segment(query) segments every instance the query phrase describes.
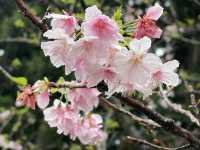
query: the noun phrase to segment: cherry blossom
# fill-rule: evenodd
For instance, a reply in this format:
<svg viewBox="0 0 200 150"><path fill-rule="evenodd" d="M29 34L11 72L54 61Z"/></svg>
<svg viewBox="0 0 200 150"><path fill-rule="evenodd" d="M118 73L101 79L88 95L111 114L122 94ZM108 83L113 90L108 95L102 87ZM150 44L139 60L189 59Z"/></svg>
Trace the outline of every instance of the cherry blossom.
<svg viewBox="0 0 200 150"><path fill-rule="evenodd" d="M61 29L65 31L65 33L70 35L74 33L75 32L75 28L79 27L78 26L76 19L74 16L72 16L68 15L65 11L65 14L64 15L58 14L49 14L45 17L48 18L52 18L51 24L52 28L52 30L60 28Z"/></svg>
<svg viewBox="0 0 200 150"><path fill-rule="evenodd" d="M49 94L46 90L46 92L44 92L40 94L36 95L36 99L38 107L42 109L46 108L49 103L50 99L49 98Z"/></svg>
<svg viewBox="0 0 200 150"><path fill-rule="evenodd" d="M100 51L106 50L98 44L97 37L91 36L89 36L87 37L80 38L78 41L76 41L69 52L69 55L71 59L71 64L74 65L80 60L88 61L89 62L93 64L99 63L98 62L99 59L105 57L98 51ZM103 55L104 54L106 54L106 51L104 51Z"/></svg>
<svg viewBox="0 0 200 150"><path fill-rule="evenodd" d="M161 62L160 65L153 73L153 76L152 81L153 79L153 84L154 86L158 86L159 83L163 83L167 85L168 86L177 86L179 83L179 79L178 74L174 72L178 67L179 66L179 62L176 60L171 60L173 61L169 61L163 64Z"/></svg>
<svg viewBox="0 0 200 150"><path fill-rule="evenodd" d="M116 92L127 93L131 93L135 91L141 92L145 96L152 94L152 90L161 83L171 86L176 86L179 82L178 76L175 72L179 65L178 61L174 60L163 63L157 55L148 52L151 46L151 38L160 38L163 30L156 26L156 22L163 13L163 9L158 3L153 6L149 8L144 16L138 21L135 33L128 46L125 42L120 42L122 36L119 32L119 28L115 22L103 13L95 6L88 7L85 11L85 20L81 23L80 37L75 35L77 30L78 24L75 17L71 16L66 13L62 15L58 14L50 14L45 17L52 18L51 23L51 28L42 35L48 40L41 42L41 47L45 56L49 56L52 63L56 68L64 66L66 76L73 71L75 78L75 82L85 86L80 88L66 87L66 91L65 102L62 102L63 98L61 95L60 100L56 99L53 105L48 107L50 99L51 87L48 85L49 81L38 80L33 86L27 86L17 98L24 105L34 110L36 102L38 107L43 110L45 120L49 126L57 128L57 133L67 135L74 140L78 138L82 144L90 144L94 145L105 140L108 136L103 130L102 119L100 115L92 114L92 110L98 106L100 93L96 87L102 80L107 86L109 91L105 91L106 95L110 96ZM64 90L60 93L63 95Z"/></svg>
<svg viewBox="0 0 200 150"><path fill-rule="evenodd" d="M95 6L91 6L86 9L85 20L85 22L83 22L81 28L82 26L83 34L86 36L95 36L97 37L105 43L110 42L116 42L122 39L122 37L119 33L119 29L116 23L107 16L102 14L102 12Z"/></svg>
<svg viewBox="0 0 200 150"><path fill-rule="evenodd" d="M81 124L79 128L78 135L78 137L81 142L81 143L86 144L90 144L94 145L98 143L99 142L101 142L107 138L107 134L101 130L102 126L102 123L103 121L100 115L96 114L92 114L87 116L81 121Z"/></svg>
<svg viewBox="0 0 200 150"><path fill-rule="evenodd" d="M97 89L93 88L78 88L74 89L70 89L68 96L69 101L71 102L72 108L84 111L85 112L90 112L93 108L98 106L99 102L99 98L97 97L101 94L100 93Z"/></svg>
<svg viewBox="0 0 200 150"><path fill-rule="evenodd" d="M134 39L130 42L129 47L130 47L130 51L127 50L121 51L116 55L114 62L114 66L121 79L121 83L126 85L130 85L134 86L132 88L142 92L147 93L144 91L150 91L144 88L147 88L151 78L151 75L150 70L157 67L159 61L160 63L160 58L155 55L151 53L147 53L147 51L150 47L151 43L151 40L147 37L145 37L139 40L135 39Z"/></svg>
<svg viewBox="0 0 200 150"><path fill-rule="evenodd" d="M73 43L74 43L73 38L69 37L69 35L65 34L62 29L57 29L53 30L48 30L48 31L44 33L44 37L45 36L50 39L54 39L54 41L50 41L44 42L41 43L41 48L43 49L45 57L46 56L50 56L50 59L52 63L55 67L65 66L66 72L69 73L73 70L72 66L71 65L70 66L68 61L70 60L68 56L69 49L70 49Z"/></svg>
<svg viewBox="0 0 200 150"><path fill-rule="evenodd" d="M57 127L57 132L58 134L62 134L67 135L74 132L74 128L78 122L80 117L78 112L69 107L64 103L59 100L55 100L54 103L54 105L45 109L44 112L44 120L47 121L50 127Z"/></svg>
<svg viewBox="0 0 200 150"><path fill-rule="evenodd" d="M139 20L137 24L135 33L134 34L134 38L140 39L141 38L145 36L147 36L151 38L160 38L161 34L162 34L162 30L157 26L155 21L157 21L159 19L163 12L163 8L157 3L156 4L148 9L145 15L141 18L139 18Z"/></svg>
<svg viewBox="0 0 200 150"><path fill-rule="evenodd" d="M17 98L18 101L23 105L27 106L27 107L32 109L34 110L35 108L36 98L34 94L31 86L28 86L24 88L22 92L21 92Z"/></svg>

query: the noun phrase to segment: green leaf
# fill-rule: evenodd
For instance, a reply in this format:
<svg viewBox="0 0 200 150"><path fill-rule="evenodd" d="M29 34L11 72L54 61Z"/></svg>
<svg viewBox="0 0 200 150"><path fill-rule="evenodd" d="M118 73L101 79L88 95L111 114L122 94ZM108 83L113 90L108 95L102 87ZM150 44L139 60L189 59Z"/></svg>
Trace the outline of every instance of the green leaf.
<svg viewBox="0 0 200 150"><path fill-rule="evenodd" d="M114 13L113 17L112 17L114 21L115 19L115 23L116 22L120 29L120 33L123 34L124 32L123 28L122 15L122 8L120 7L118 7Z"/></svg>
<svg viewBox="0 0 200 150"><path fill-rule="evenodd" d="M22 65L21 61L17 58L15 58L14 60L13 58L11 65L13 66L11 67L18 68L21 66L22 66Z"/></svg>
<svg viewBox="0 0 200 150"><path fill-rule="evenodd" d="M118 122L112 119L107 119L105 123L105 124L108 130L109 129L114 129L119 127L119 126Z"/></svg>
<svg viewBox="0 0 200 150"><path fill-rule="evenodd" d="M57 81L56 83L59 84L63 84L65 81L64 77L61 76Z"/></svg>
<svg viewBox="0 0 200 150"><path fill-rule="evenodd" d="M81 147L77 144L72 144L69 149L70 150L81 150Z"/></svg>
<svg viewBox="0 0 200 150"><path fill-rule="evenodd" d="M24 86L28 84L27 78L23 77L16 77L12 76L11 79L12 81L19 85Z"/></svg>
<svg viewBox="0 0 200 150"><path fill-rule="evenodd" d="M18 28L23 28L25 25L23 21L24 20L18 19L14 22L14 25Z"/></svg>

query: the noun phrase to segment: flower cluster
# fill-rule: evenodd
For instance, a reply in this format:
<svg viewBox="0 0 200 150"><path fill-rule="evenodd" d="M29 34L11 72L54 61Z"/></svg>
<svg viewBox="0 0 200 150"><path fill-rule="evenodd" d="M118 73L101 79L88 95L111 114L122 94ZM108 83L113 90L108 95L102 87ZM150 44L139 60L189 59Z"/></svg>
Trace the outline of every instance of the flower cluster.
<svg viewBox="0 0 200 150"><path fill-rule="evenodd" d="M156 55L152 53L148 53L148 50L151 46L151 38L158 38L161 36L162 30L156 26L155 21L161 16L163 9L159 4L155 4L155 6L149 8L145 16L140 18L136 26L136 30L134 34L134 38L130 41L129 48L121 46L119 42L123 40L123 36L119 32L119 28L115 22L107 16L105 15L95 6L90 7L86 9L85 18L80 26L82 35L81 39L75 40L75 32L78 25L76 20L73 16L52 14L48 15L48 17L52 17L52 29L48 31L43 35L52 41L42 42L41 46L46 56L50 56L50 60L55 67L65 66L66 75L74 71L75 76L77 81L83 83L88 87L94 87L103 80L108 86L108 90L107 94L111 95L115 92L124 92L137 90L147 96L151 94L153 89L157 87L159 83L164 83L168 86L176 86L179 81L178 75L173 71L178 67L179 63L175 60L163 64L160 58ZM66 30L70 28L70 32Z"/></svg>
<svg viewBox="0 0 200 150"><path fill-rule="evenodd" d="M70 88L67 93L67 101L65 102L56 99L53 106L48 107L50 94L48 84L43 81L38 81L31 87L25 88L18 98L22 100L23 103L34 110L36 101L40 109L44 109L44 117L50 127L56 127L59 134L69 135L73 139L78 138L84 144L94 144L106 139L106 133L102 131L102 119L100 115L90 113L94 107L98 107L100 92L95 88L102 80L108 87L107 95L110 96L115 92L119 92L123 93L136 91L140 92L145 96L151 95L153 90L162 84L169 86L176 86L179 82L179 78L175 71L179 65L178 61L174 60L163 63L159 57L152 53L148 52L151 46L151 38L160 38L163 30L156 26L156 21L163 14L163 9L158 3L149 8L144 16L138 19L133 36L128 45L122 44L124 40L122 35L116 22L104 14L95 6L88 7L85 12L85 18L80 25L75 17L69 15L65 12L64 14L50 14L45 17L51 19L51 28L42 35L48 39L40 44L45 56L49 56L52 63L55 67L65 66L65 74L67 75L73 72L77 82L85 86L84 88Z"/></svg>
<svg viewBox="0 0 200 150"><path fill-rule="evenodd" d="M53 106L47 107L49 104L49 96L48 83L44 81L39 80L32 86L28 86L24 88L22 93L17 98L22 104L32 109L35 109L35 105L37 102L38 107L42 109L44 114L44 118L48 123L50 127L57 127L57 133L60 134L69 135L71 139L77 138L84 144L96 144L106 139L108 134L101 130L103 126L102 125L102 119L100 115L96 114L92 114L91 112L93 108L98 106L99 100L98 95L99 97L100 93L96 88L79 88L69 89L68 93L67 102L63 102L57 99L55 100ZM80 113L83 112L83 114Z"/></svg>
<svg viewBox="0 0 200 150"><path fill-rule="evenodd" d="M71 139L75 139L76 137L84 144L96 144L106 139L107 136L106 133L101 130L102 126L102 119L100 115L94 114L88 114L84 116L80 116L80 113L75 109L69 105L68 106L64 103L59 100L54 100L54 105L44 110L44 117L45 119L48 123L50 127L57 127L57 133L60 134L69 135ZM89 100L93 101L90 99L89 99Z"/></svg>

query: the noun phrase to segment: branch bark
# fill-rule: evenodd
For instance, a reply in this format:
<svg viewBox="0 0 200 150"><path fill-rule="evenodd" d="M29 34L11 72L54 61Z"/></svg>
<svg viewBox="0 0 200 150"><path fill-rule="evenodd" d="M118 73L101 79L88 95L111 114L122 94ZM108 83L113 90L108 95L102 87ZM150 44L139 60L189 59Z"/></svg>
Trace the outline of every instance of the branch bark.
<svg viewBox="0 0 200 150"><path fill-rule="evenodd" d="M16 3L23 16L27 17L31 22L43 32L47 31L48 28L47 25L42 23L42 21L38 16L34 15L26 5L23 0L15 0Z"/></svg>
<svg viewBox="0 0 200 150"><path fill-rule="evenodd" d="M101 102L106 106L107 106L118 112L122 112L121 113L126 115L128 116L135 121L141 125L143 125L143 126L148 128L149 129L153 129L160 128L160 125L153 121L149 119L144 119L137 116L131 113L131 112L124 109L120 106L118 106L112 103L105 98L106 97L101 96L99 97L100 101Z"/></svg>
<svg viewBox="0 0 200 150"><path fill-rule="evenodd" d="M174 148L164 147L154 144L142 139L140 139L133 137L127 136L125 140L126 140L126 142L133 144L138 144L136 143L146 145L152 148L162 150L175 150L188 149L190 146L190 144L186 144L182 146Z"/></svg>
<svg viewBox="0 0 200 150"><path fill-rule="evenodd" d="M182 137L191 143L192 146L198 149L200 149L200 140L193 136L191 132L181 127L177 126L173 120L171 119L166 118L160 114L152 110L136 100L129 97L124 97L120 96L119 99L135 109L139 111L147 116L154 121L161 125L165 130L174 134L178 136Z"/></svg>

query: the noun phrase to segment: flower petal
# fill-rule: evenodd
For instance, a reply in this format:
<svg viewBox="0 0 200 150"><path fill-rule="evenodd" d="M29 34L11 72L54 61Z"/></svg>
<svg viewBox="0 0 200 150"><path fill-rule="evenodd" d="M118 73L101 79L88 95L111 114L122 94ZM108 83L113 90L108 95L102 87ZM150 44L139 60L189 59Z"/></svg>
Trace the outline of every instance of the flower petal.
<svg viewBox="0 0 200 150"><path fill-rule="evenodd" d="M176 60L171 60L173 61L169 61L165 63L164 62L162 69L163 67L163 70L173 71L177 69L179 66L179 62Z"/></svg>
<svg viewBox="0 0 200 150"><path fill-rule="evenodd" d="M86 12L85 15L85 20L93 19L94 18L100 15L102 15L102 12L98 9L96 5L89 7L84 11Z"/></svg>
<svg viewBox="0 0 200 150"><path fill-rule="evenodd" d="M162 78L162 82L166 84L168 86L177 86L179 83L179 78L178 74L177 74L173 72L163 72Z"/></svg>
<svg viewBox="0 0 200 150"><path fill-rule="evenodd" d="M147 51L151 46L151 39L145 36L144 38L143 36L143 38L139 40L137 39L133 39L130 43L129 45L130 49L131 49L138 53L146 53Z"/></svg>
<svg viewBox="0 0 200 150"><path fill-rule="evenodd" d="M40 106L38 107L42 109L46 108L49 103L49 99L50 101L48 92L44 92L42 93L38 95L37 95L36 99L37 97L37 105Z"/></svg>
<svg viewBox="0 0 200 150"><path fill-rule="evenodd" d="M150 19L154 20L158 20L163 13L163 7L161 7L157 2L155 5L151 7L147 10L146 17L148 17Z"/></svg>

